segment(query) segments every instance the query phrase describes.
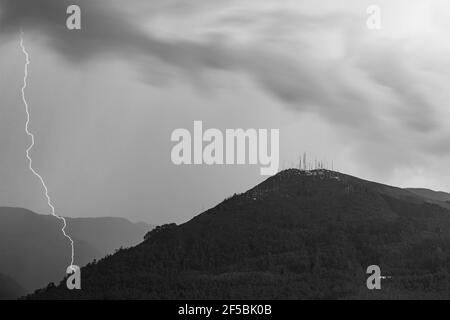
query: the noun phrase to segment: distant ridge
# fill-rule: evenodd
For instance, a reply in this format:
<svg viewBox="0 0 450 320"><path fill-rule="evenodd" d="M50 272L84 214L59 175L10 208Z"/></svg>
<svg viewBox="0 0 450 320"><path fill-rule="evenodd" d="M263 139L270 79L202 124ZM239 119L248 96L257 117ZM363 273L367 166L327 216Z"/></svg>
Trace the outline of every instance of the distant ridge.
<svg viewBox="0 0 450 320"><path fill-rule="evenodd" d="M445 192L440 191L436 191L428 189L420 188L407 188L408 191L420 197L426 201L430 202L445 208L450 209L450 194Z"/></svg>
<svg viewBox="0 0 450 320"><path fill-rule="evenodd" d="M18 298L24 295L26 292L17 282L10 277L3 274L0 274L0 300L13 300Z"/></svg>
<svg viewBox="0 0 450 320"><path fill-rule="evenodd" d="M406 188L406 190L407 190L418 195L429 199L441 201L450 201L450 193L445 192L441 191L436 191L428 189L422 188Z"/></svg>
<svg viewBox="0 0 450 320"><path fill-rule="evenodd" d="M5 207L0 207L0 272L12 276L28 293L64 276L66 267L70 257L70 247L67 239L61 237L60 226L60 221L49 215L41 215L25 209ZM76 248L75 263L81 266L112 253L121 247L129 247L140 243L146 233L154 227L141 223L134 223L122 218L109 218L67 218L67 230L74 239Z"/></svg>

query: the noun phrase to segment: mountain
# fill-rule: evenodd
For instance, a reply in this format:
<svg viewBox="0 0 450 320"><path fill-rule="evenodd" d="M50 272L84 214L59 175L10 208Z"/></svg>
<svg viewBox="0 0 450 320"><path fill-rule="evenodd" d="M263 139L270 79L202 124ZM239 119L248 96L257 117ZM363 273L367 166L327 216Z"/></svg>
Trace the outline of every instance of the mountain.
<svg viewBox="0 0 450 320"><path fill-rule="evenodd" d="M445 192L440 191L436 191L428 189L418 188L409 188L405 189L418 196L421 197L427 201L434 203L448 209L450 209L450 194Z"/></svg>
<svg viewBox="0 0 450 320"><path fill-rule="evenodd" d="M411 192L424 198L425 198L438 201L446 202L450 202L450 194L445 192L440 191L436 191L428 189L418 188L407 188L406 190L410 191Z"/></svg>
<svg viewBox="0 0 450 320"><path fill-rule="evenodd" d="M82 290L68 291L64 279L58 284L36 291L28 299L317 299L450 298L450 211L407 190L359 179L351 176L324 170L304 171L289 169L281 172L242 194L235 195L181 225L170 224L158 227L146 234L145 241L134 247L121 250L112 255L82 268ZM379 265L382 275L392 277L382 280L382 290L369 291L366 286L366 268L371 265Z"/></svg>
<svg viewBox="0 0 450 320"><path fill-rule="evenodd" d="M62 225L61 221L50 215L40 215L25 209L16 208L0 207L0 273L8 274L16 280L28 293L51 282L63 278L66 268L70 262L70 248L69 241L62 235L61 230ZM127 247L135 245L142 241L144 234L153 227L142 223L136 224L121 218L67 218L67 231L75 241L75 263L81 266L112 253L121 247Z"/></svg>
<svg viewBox="0 0 450 320"><path fill-rule="evenodd" d="M450 210L450 194L445 192L432 190L423 188L407 188L404 190L406 190L419 197L424 201L441 206L442 207Z"/></svg>
<svg viewBox="0 0 450 320"><path fill-rule="evenodd" d="M81 239L92 247L96 251L100 254L95 258L100 258L113 253L118 248L132 246L142 242L144 234L149 231L154 227L144 223L132 223L124 218L108 217L104 217L100 218L67 218L67 232L71 235L78 239Z"/></svg>
<svg viewBox="0 0 450 320"><path fill-rule="evenodd" d="M2 274L0 274L0 300L13 300L18 298L22 296L26 293L24 289L14 280L10 277Z"/></svg>

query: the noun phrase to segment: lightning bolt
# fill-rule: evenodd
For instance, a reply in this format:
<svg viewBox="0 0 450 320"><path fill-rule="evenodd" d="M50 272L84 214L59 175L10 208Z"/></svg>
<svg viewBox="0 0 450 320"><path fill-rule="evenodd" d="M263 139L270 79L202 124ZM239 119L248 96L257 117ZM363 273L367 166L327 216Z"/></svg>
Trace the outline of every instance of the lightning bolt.
<svg viewBox="0 0 450 320"><path fill-rule="evenodd" d="M33 147L35 143L35 138L33 134L29 131L30 115L28 105L25 94L25 90L27 86L28 71L28 67L30 63L29 55L24 45L23 31L21 31L20 36L20 45L25 58L23 85L21 90L23 103L24 103L27 119L25 125L25 131L27 135L31 138L31 143L26 150L26 156L28 160L28 167L31 172L39 179L45 192L45 196L52 215L63 222L63 226L61 230L64 236L70 241L71 247L71 261L69 267L73 271L75 270L74 261L74 243L71 237L67 234L65 230L67 226L66 220L64 217L60 216L55 213L55 208L50 198L47 186L42 176L33 168L32 163L32 159L30 155L30 151Z"/></svg>

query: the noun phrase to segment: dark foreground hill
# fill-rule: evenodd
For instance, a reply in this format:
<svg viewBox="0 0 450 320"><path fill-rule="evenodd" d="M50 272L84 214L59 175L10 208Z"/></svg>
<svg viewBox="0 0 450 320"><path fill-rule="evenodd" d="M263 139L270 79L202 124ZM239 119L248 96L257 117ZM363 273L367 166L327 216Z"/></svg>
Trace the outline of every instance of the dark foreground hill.
<svg viewBox="0 0 450 320"><path fill-rule="evenodd" d="M51 215L40 215L24 209L0 207L0 272L8 275L15 279L27 292L32 292L38 288L46 285L50 282L60 280L65 274L66 268L70 262L70 246L68 241L61 233L62 222ZM151 227L147 225L130 223L127 219L117 218L67 218L67 231L75 241L75 263L82 266L95 259L101 258L121 247L133 246L142 241L144 235Z"/></svg>
<svg viewBox="0 0 450 320"><path fill-rule="evenodd" d="M24 295L26 292L17 282L10 277L2 274L0 274L0 300L11 300L16 299Z"/></svg>
<svg viewBox="0 0 450 320"><path fill-rule="evenodd" d="M148 233L144 242L132 248L122 250L82 269L82 291L70 291L65 288L65 282L47 287L27 297L31 299L213 299L294 299L415 298L450 298L450 210L428 202L409 191L362 180L349 176L323 170L308 172L291 169L283 171L243 194L235 195L182 225L165 225ZM370 265L379 265L383 274L393 278L382 280L382 290L369 291L366 286L366 268Z"/></svg>

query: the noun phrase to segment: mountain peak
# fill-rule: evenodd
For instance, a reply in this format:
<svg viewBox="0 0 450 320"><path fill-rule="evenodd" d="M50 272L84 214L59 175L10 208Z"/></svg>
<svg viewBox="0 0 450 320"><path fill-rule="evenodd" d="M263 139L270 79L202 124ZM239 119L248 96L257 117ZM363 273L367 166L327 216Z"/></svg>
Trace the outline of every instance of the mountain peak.
<svg viewBox="0 0 450 320"><path fill-rule="evenodd" d="M360 179L340 173L323 169L308 171L289 169L280 172L244 193L232 197L181 225L169 225L159 228L147 236L145 241L138 246L121 251L96 263L92 263L81 270L88 291L72 292L65 288L64 283L36 293L28 298L39 298L184 299L301 299L324 298L362 298L366 292L366 268L370 265L378 265L393 278L387 288L377 294L393 294L399 297L415 293L411 285L416 280L428 287L427 291L440 297L448 297L448 290L442 291L441 275L445 273L450 255L450 238L442 236L450 233L450 211L425 201L406 190Z"/></svg>

